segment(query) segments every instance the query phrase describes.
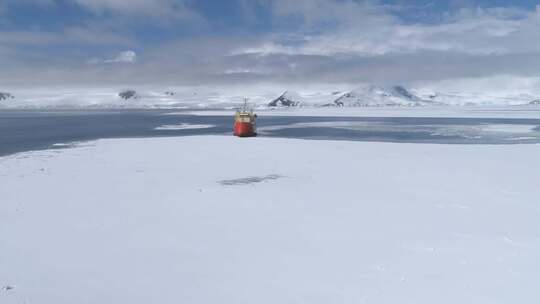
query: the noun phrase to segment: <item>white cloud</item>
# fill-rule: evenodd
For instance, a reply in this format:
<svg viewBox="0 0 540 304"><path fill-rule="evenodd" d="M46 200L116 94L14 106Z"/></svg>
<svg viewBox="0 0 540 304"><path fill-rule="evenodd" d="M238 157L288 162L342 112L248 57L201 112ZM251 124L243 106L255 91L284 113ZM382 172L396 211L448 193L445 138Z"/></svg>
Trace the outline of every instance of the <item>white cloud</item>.
<svg viewBox="0 0 540 304"><path fill-rule="evenodd" d="M296 35L301 38L291 44L288 38L283 43L281 35L274 35L273 39L265 41L258 45L239 50L234 53L246 53L332 56L340 54L363 56L378 56L391 53L416 53L426 51L459 52L467 54L502 54L528 52L540 52L540 44L530 43L537 36L537 30L540 26L540 7L534 12L512 8L504 8L484 9L480 8L462 9L446 16L444 21L434 24L408 24L403 22L393 14L393 8L355 1L301 0L295 1L275 0L272 7L277 20L298 17L303 21L303 35Z"/></svg>
<svg viewBox="0 0 540 304"><path fill-rule="evenodd" d="M284 0L275 0L270 2L272 10L275 16L280 17L300 17L308 28L315 28L322 25L326 27L334 25L354 24L357 25L384 22L394 19L391 15L384 13L384 7L373 3L373 1L363 1L345 0L341 1L323 0L298 0L294 1Z"/></svg>
<svg viewBox="0 0 540 304"><path fill-rule="evenodd" d="M459 78L427 83L420 83L419 85L427 89L431 89L432 91L453 92L482 93L487 92L497 94L509 93L510 94L528 94L540 96L540 77L522 77L502 74L493 76L472 78Z"/></svg>
<svg viewBox="0 0 540 304"><path fill-rule="evenodd" d="M137 54L133 51L129 50L128 51L124 51L119 53L115 58L108 60L104 61L106 62L121 63L132 63L136 62L137 58Z"/></svg>
<svg viewBox="0 0 540 304"><path fill-rule="evenodd" d="M488 78L498 75L527 78L540 76L540 44L535 43L540 22L540 9L530 10L510 8L482 9L475 7L448 12L439 22L423 23L404 22L396 13L405 8L385 6L376 1L330 0L239 0L243 5L243 14L253 14L250 22L256 22L257 12L264 8L273 14L273 27L266 33L231 35L225 30L218 35L201 31L195 36L176 38L166 35L165 41L144 44L145 59L138 62L136 52L125 51L113 56L102 55L109 50L138 50L146 37L138 35L135 25L140 20L159 23L163 19L174 20L168 25L179 26L186 23L177 19L190 13L183 1L163 0L135 0L131 1L109 0L71 0L95 13L96 17L74 27L66 28L57 33L25 32L0 33L0 49L5 55L0 60L11 61L7 56L38 58L43 59L53 55L42 52L34 52L26 45L60 45L74 57L55 56L54 60L42 60L42 65L49 65L52 72L48 74L34 64L26 64L28 78L35 79L44 73L43 81L51 81L51 75L57 75L58 82L113 82L210 83L260 82L303 83L330 83L381 82L396 83L453 79ZM98 56L89 64L84 64L89 56ZM89 48L88 45L99 45L105 48ZM26 70L17 67L13 74ZM136 63L137 65L112 63ZM14 44L22 47L10 48Z"/></svg>
<svg viewBox="0 0 540 304"><path fill-rule="evenodd" d="M117 54L114 58L106 59L93 59L88 62L91 64L97 64L106 63L104 64L113 63L135 63L137 60L137 53L131 50L126 50L128 51L123 51Z"/></svg>

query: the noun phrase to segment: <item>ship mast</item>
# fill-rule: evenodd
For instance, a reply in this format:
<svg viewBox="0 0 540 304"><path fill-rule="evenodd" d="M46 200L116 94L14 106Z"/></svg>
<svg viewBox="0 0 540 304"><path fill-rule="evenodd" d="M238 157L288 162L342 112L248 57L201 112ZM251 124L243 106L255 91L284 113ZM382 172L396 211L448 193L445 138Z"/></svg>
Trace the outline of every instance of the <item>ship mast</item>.
<svg viewBox="0 0 540 304"><path fill-rule="evenodd" d="M248 111L247 104L248 98L244 97L244 101L243 112L247 112Z"/></svg>

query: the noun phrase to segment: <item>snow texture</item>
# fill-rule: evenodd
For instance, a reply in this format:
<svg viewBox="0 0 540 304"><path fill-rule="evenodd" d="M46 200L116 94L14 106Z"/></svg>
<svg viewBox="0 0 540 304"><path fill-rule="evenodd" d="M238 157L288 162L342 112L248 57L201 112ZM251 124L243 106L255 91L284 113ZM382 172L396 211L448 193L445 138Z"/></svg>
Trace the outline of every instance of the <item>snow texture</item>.
<svg viewBox="0 0 540 304"><path fill-rule="evenodd" d="M57 304L88 303L270 303L539 303L537 277L540 270L540 214L538 191L540 145L476 146L342 142L260 138L240 139L229 136L101 140L71 149L23 153L0 158L0 287L0 304L34 303Z"/></svg>

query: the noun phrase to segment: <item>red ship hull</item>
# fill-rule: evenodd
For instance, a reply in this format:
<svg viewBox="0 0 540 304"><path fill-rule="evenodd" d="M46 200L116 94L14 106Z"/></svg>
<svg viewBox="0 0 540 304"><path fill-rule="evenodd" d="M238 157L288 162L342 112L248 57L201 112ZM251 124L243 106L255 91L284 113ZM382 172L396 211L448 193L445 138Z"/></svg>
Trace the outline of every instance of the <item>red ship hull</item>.
<svg viewBox="0 0 540 304"><path fill-rule="evenodd" d="M256 136L256 134L255 129L253 124L248 122L235 122L234 127L234 135L240 137L251 137Z"/></svg>

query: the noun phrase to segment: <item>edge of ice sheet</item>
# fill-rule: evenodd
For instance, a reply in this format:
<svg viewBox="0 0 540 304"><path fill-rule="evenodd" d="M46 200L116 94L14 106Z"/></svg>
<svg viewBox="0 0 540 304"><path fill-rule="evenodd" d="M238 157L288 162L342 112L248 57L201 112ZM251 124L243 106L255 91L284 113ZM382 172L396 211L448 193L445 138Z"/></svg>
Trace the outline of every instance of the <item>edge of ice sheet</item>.
<svg viewBox="0 0 540 304"><path fill-rule="evenodd" d="M350 107L338 108L334 107L322 108L305 107L295 108L281 108L271 109L267 108L259 109L255 108L255 112L259 115L270 116L303 116L326 117L433 117L456 118L521 118L540 119L540 107L532 106L469 106L442 106L438 107ZM174 110L163 115L185 115L208 116L230 116L234 115L235 110L215 110L174 112Z"/></svg>

